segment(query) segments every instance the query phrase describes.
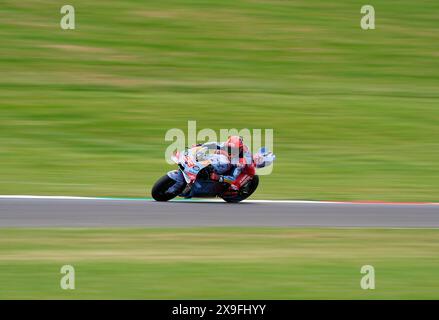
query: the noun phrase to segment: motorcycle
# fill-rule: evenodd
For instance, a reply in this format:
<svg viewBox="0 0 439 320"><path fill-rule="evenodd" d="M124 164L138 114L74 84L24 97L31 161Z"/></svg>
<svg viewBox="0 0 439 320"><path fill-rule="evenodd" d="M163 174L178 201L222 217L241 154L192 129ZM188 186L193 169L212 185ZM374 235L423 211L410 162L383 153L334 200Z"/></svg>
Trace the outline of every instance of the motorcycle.
<svg viewBox="0 0 439 320"><path fill-rule="evenodd" d="M259 177L256 173L256 168L262 168L274 162L275 156L262 147L252 158L250 163L244 167L243 172L247 175L245 181L238 190L234 190L230 184L213 180L210 178L213 171L212 160L198 155L205 153L202 146L197 146L188 149L183 152L177 152L170 158L179 166L178 170L170 171L156 182L152 189L152 197L157 201L168 201L178 196L186 198L199 197L203 198L210 197L218 197L229 203L237 203L247 198L254 193L258 186L259 182ZM175 185L180 186L175 190Z"/></svg>

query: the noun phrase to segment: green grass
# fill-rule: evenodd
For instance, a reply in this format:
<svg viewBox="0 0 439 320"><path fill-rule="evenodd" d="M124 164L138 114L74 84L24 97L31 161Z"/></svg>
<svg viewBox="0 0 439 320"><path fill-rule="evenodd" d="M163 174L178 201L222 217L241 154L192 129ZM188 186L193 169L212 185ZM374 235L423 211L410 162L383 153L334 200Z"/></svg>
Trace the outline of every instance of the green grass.
<svg viewBox="0 0 439 320"><path fill-rule="evenodd" d="M3 229L0 235L0 299L47 299L51 298L74 299L117 299L339 299L439 299L439 285L439 230L327 229L256 228L252 229L228 228L195 228L185 229ZM76 270L76 290L65 291L60 288L61 266L71 264ZM360 268L364 265L372 265L375 269L376 290L361 290L360 285L361 275Z"/></svg>
<svg viewBox="0 0 439 320"><path fill-rule="evenodd" d="M439 190L439 25L437 20L439 1L433 0L388 2L381 0L374 1L377 30L366 31L360 30L361 1L343 0L332 3L323 0L277 1L247 0L93 1L75 0L77 30L65 32L59 28L60 10L65 1L2 0L0 10L0 194L96 195L101 196L144 196L158 177L171 168L164 161L164 152L169 143L164 141L165 132L173 127L185 129L188 120L198 120L198 128L274 128L277 161L272 175L262 178L256 197L262 198L421 201L436 201Z"/></svg>

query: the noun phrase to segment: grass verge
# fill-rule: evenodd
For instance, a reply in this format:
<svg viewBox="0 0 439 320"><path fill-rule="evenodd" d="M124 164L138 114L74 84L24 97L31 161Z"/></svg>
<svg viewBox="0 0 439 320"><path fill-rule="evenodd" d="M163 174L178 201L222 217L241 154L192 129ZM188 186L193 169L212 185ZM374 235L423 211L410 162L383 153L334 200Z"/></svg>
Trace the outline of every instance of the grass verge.
<svg viewBox="0 0 439 320"><path fill-rule="evenodd" d="M0 233L0 299L47 299L52 298L71 299L240 299L439 299L439 229L307 229L273 228L194 228L190 229L2 229ZM76 290L66 291L60 289L60 267L67 264L74 266L76 274ZM364 265L375 266L376 290L366 290L360 289L360 268Z"/></svg>

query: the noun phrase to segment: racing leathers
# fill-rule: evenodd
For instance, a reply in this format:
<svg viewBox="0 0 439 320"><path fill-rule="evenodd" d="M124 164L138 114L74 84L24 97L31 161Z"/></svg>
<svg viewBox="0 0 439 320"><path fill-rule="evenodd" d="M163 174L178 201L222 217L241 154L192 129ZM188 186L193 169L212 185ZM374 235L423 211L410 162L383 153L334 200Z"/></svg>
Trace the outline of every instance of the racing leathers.
<svg viewBox="0 0 439 320"><path fill-rule="evenodd" d="M234 155L229 153L224 143L213 142L209 142L200 145L208 150L213 151L214 154L220 155L227 158L229 163L227 171L221 170L217 170L225 167L220 164L216 164L212 163L213 168L215 172L211 175L211 179L220 181L221 182L225 182L231 185L232 189L238 190L243 183L247 181L248 177L246 170L253 170L255 169L251 166L252 162L252 155L248 148L246 147L243 148L243 153Z"/></svg>

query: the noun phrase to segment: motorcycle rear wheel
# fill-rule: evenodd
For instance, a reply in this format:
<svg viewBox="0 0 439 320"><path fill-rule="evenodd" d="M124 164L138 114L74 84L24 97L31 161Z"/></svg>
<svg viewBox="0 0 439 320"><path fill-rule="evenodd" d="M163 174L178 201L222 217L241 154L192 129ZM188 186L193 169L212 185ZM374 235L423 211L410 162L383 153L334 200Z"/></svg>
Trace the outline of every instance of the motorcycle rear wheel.
<svg viewBox="0 0 439 320"><path fill-rule="evenodd" d="M257 188L259 183L259 179L258 175L254 175L252 179L245 185L239 190L238 194L231 196L223 196L222 199L227 202L230 203L237 203L246 199L254 193Z"/></svg>
<svg viewBox="0 0 439 320"><path fill-rule="evenodd" d="M153 198L157 201L164 202L172 199L178 195L178 193L167 193L166 191L175 184L175 181L168 176L169 175L164 175L155 183L152 189L151 193Z"/></svg>

